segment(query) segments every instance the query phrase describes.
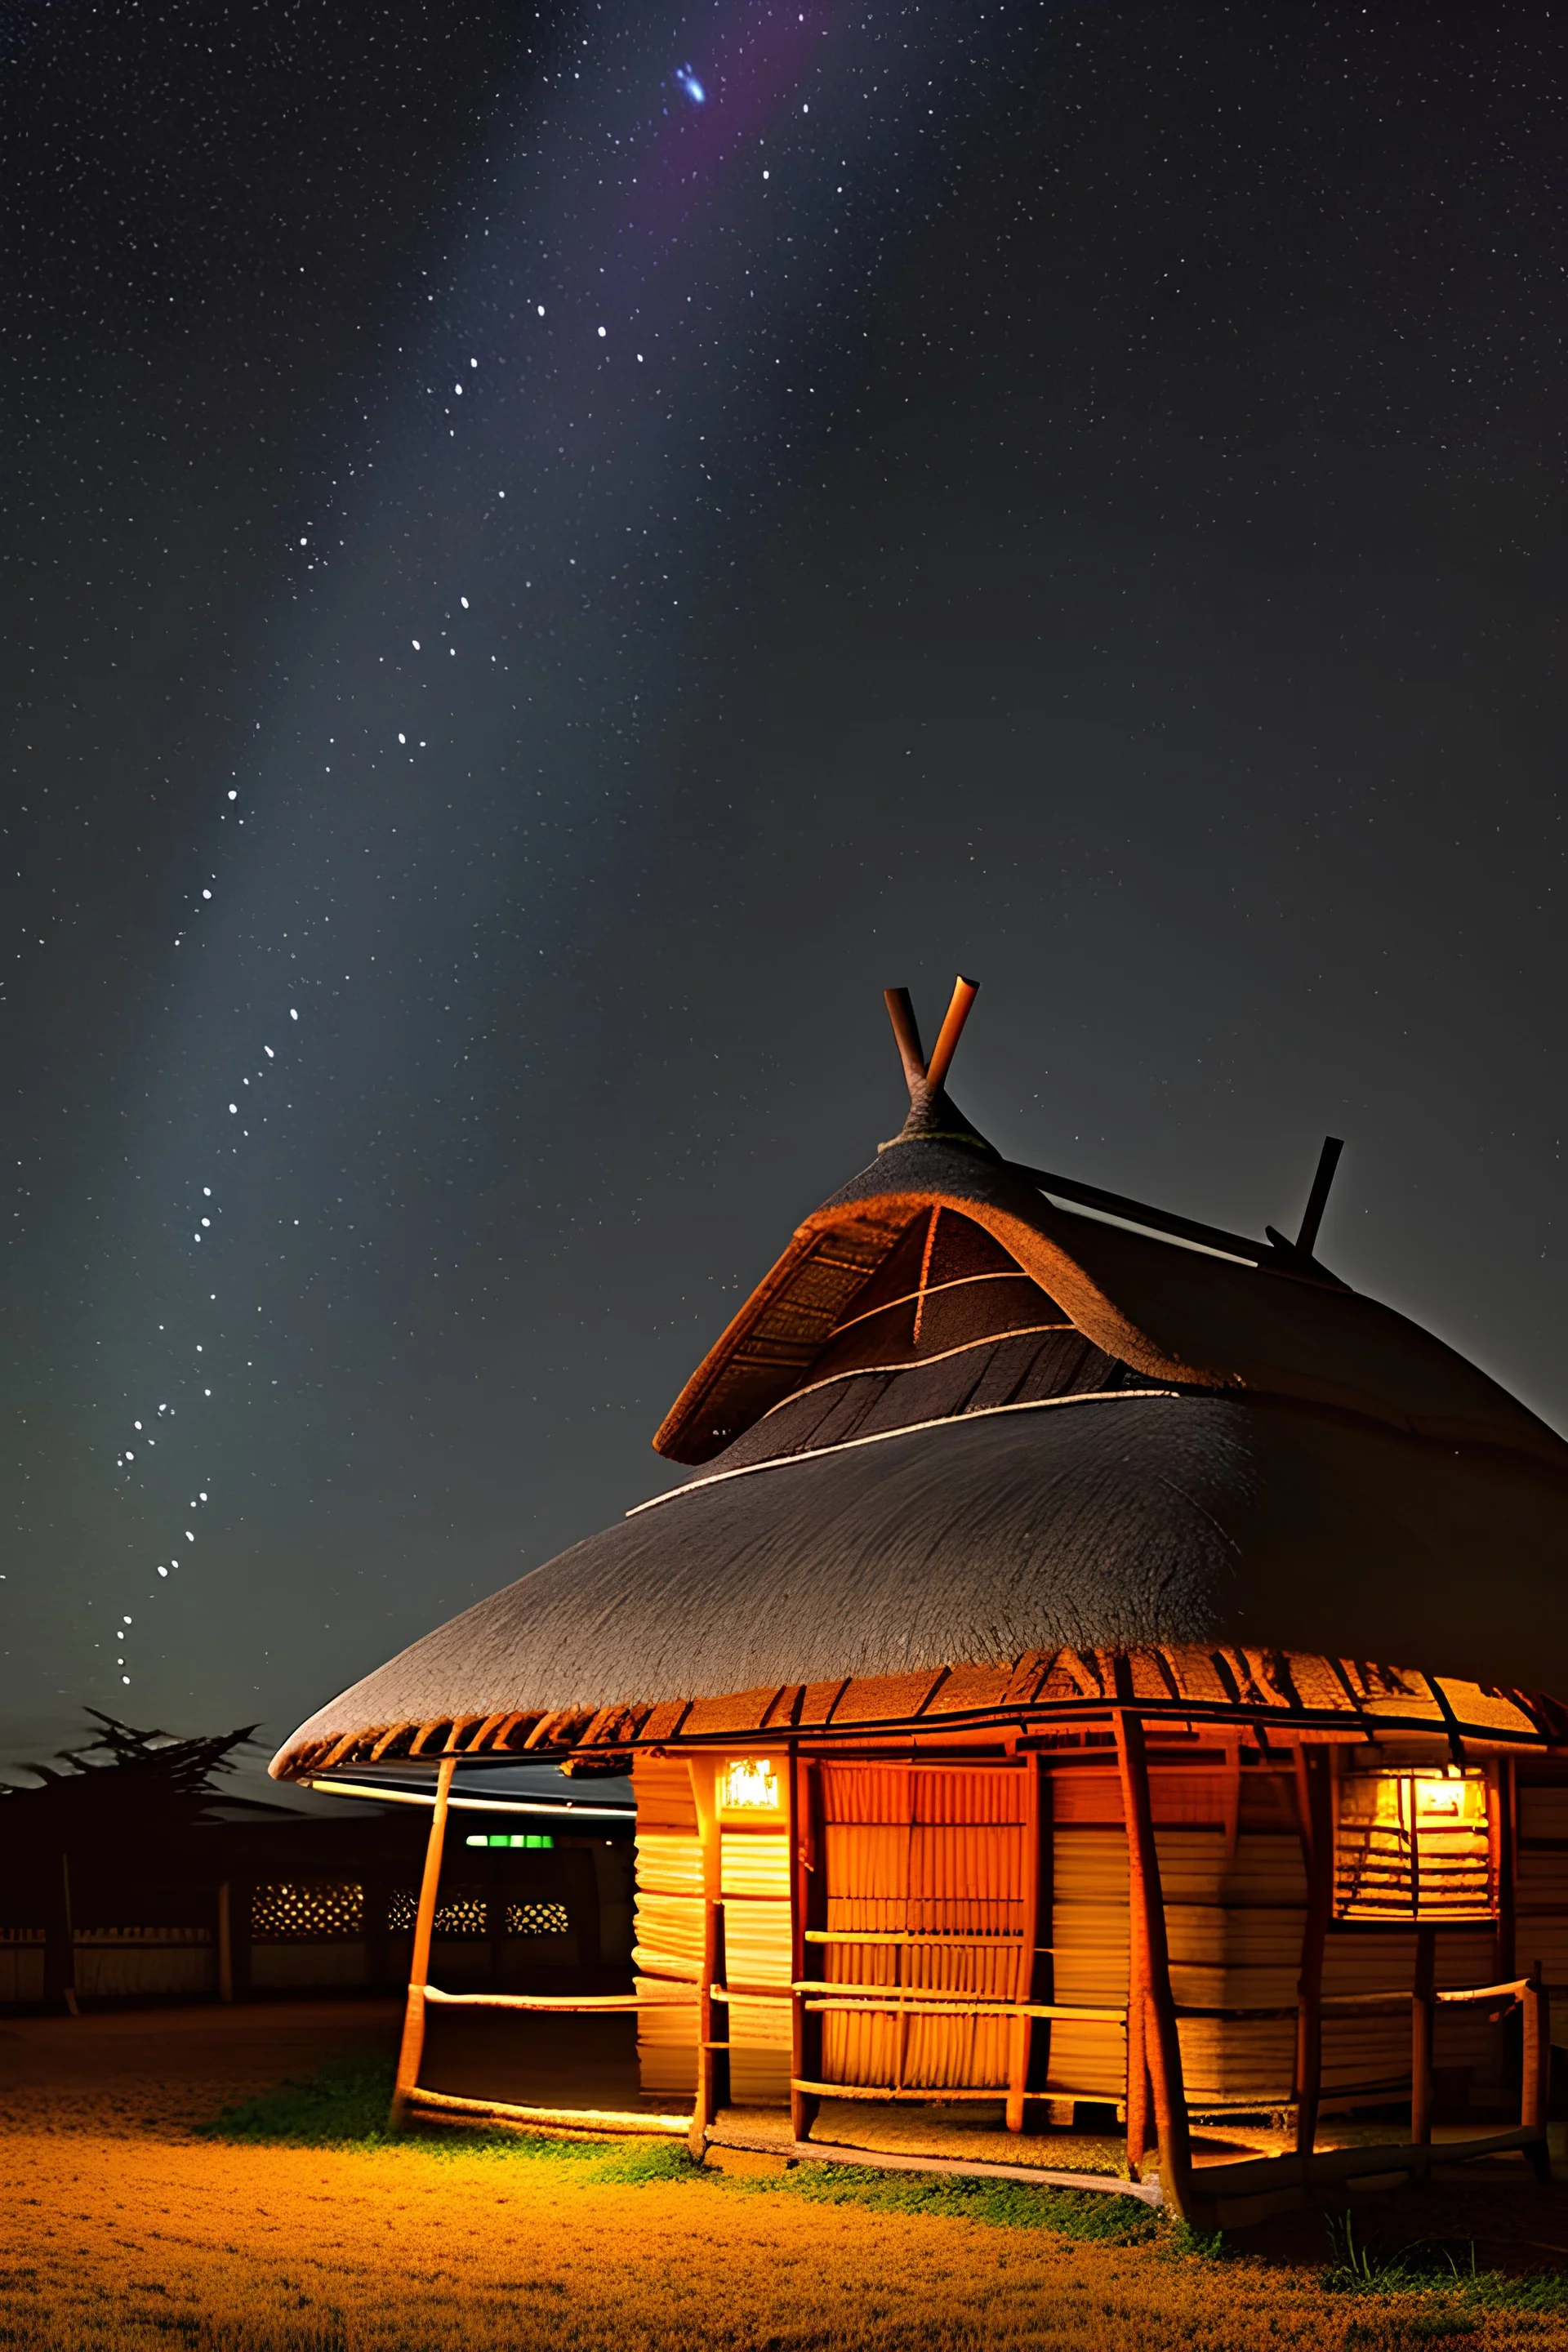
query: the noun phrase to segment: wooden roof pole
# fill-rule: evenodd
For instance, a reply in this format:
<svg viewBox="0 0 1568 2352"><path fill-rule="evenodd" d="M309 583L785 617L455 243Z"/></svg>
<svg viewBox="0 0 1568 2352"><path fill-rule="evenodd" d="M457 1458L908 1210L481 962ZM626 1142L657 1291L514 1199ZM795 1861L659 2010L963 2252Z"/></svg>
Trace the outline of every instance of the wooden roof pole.
<svg viewBox="0 0 1568 2352"><path fill-rule="evenodd" d="M689 2152L694 2163L704 2161L709 2130L716 2123L720 2107L729 2104L727 2039L721 2045L717 2037L713 1988L722 1983L725 1971L721 1831L717 1812L716 1760L707 1754L689 1756L687 1762L698 1826L702 1874L703 1940L699 1987L696 2090L689 2133Z"/></svg>
<svg viewBox="0 0 1568 2352"><path fill-rule="evenodd" d="M978 983L960 975L956 977L951 1002L924 1075L927 1085L933 1093L942 1088L950 1069L966 1022L978 991Z"/></svg>
<svg viewBox="0 0 1568 2352"><path fill-rule="evenodd" d="M909 989L900 987L885 990L884 995L910 1097L926 1083L926 1062Z"/></svg>
<svg viewBox="0 0 1568 2352"><path fill-rule="evenodd" d="M1142 1998L1145 2025L1145 2054L1152 2090L1163 2200L1179 2220L1190 2218L1193 2203L1190 2132L1173 2000L1170 1980L1168 1942L1153 1828L1143 1723L1135 1710L1121 1705L1114 1715L1126 1829L1129 1877L1130 1921L1141 1985L1130 1988L1130 1999ZM1116 1660L1118 1684L1130 1684L1123 1659Z"/></svg>
<svg viewBox="0 0 1568 2352"><path fill-rule="evenodd" d="M1328 1755L1321 1748L1297 1747L1298 1792L1308 1884L1298 1989L1298 2021L1295 2079L1297 2152L1306 2157L1313 2154L1321 2091L1322 2020L1322 1978L1327 1931L1333 1905L1333 1799Z"/></svg>
<svg viewBox="0 0 1568 2352"><path fill-rule="evenodd" d="M425 1999L450 1790L457 1758L450 1755L441 1759L416 1919L405 2021L392 2102L391 2123L397 2129L406 2122L409 2095L417 2085L425 2032Z"/></svg>

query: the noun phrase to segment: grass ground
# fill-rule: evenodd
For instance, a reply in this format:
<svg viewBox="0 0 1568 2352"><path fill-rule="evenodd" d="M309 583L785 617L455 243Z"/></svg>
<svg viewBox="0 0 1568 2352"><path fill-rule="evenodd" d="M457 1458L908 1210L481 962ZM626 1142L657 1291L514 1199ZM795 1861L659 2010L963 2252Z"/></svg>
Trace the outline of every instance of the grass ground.
<svg viewBox="0 0 1568 2352"><path fill-rule="evenodd" d="M1300 2216L1224 2249L1194 2249L1141 2210L1112 2200L925 2181L726 2155L723 2172L693 2168L666 2146L442 2136L389 2142L381 2130L391 2016L367 2004L313 2008L37 2021L0 2030L0 2347L47 2352L1379 2352L1417 2346L1568 2347L1568 2188L1537 2189L1510 2170L1377 2198L1336 2218L1337 2245L1321 2215Z"/></svg>

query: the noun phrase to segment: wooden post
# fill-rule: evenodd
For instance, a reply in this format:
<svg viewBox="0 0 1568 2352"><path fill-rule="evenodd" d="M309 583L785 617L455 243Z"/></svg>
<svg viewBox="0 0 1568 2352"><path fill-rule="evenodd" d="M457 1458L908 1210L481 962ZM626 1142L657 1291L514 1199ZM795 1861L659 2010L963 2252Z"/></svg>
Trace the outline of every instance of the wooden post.
<svg viewBox="0 0 1568 2352"><path fill-rule="evenodd" d="M713 1985L724 1981L721 1836L717 1815L714 1759L702 1754L688 1759L700 1844L703 1888L703 1946L699 1992L697 2086L689 2136L689 2151L694 2162L704 2160L709 2128L716 2120L720 2105L727 2103L727 2051L717 2048ZM727 2026L728 2006L722 2010Z"/></svg>
<svg viewBox="0 0 1568 2352"><path fill-rule="evenodd" d="M1524 2150L1539 2182L1550 2184L1552 2175L1548 2137L1548 2122L1552 2052L1548 1995L1542 1980L1542 1965L1538 1958L1530 1965L1523 1999L1522 2065L1521 2126L1539 2131L1539 2138Z"/></svg>
<svg viewBox="0 0 1568 2352"><path fill-rule="evenodd" d="M1332 1909L1334 1864L1332 1796L1328 1757L1322 1749L1297 1749L1301 1776L1298 1784L1308 1889L1298 1990L1298 2025L1295 2081L1297 2117L1296 2147L1300 2155L1313 2152L1321 2091L1322 2040L1322 1979L1327 1930Z"/></svg>
<svg viewBox="0 0 1568 2352"><path fill-rule="evenodd" d="M1143 1954L1143 1938L1131 1905L1130 1871L1128 1979L1126 2026L1126 2153L1131 2177L1140 2179L1150 2142L1150 2086L1147 2045L1148 1991Z"/></svg>
<svg viewBox="0 0 1568 2352"><path fill-rule="evenodd" d="M823 1946L805 1941L807 1928L819 1929L826 1922L826 1846L821 1832L820 1771L816 1761L791 1751L791 1880L792 1980L797 1987L821 1975ZM823 2017L805 2011L805 1995L797 1990L792 1999L792 2081L822 2079ZM817 2095L791 2087L791 2134L797 2142L807 2139L820 2106Z"/></svg>
<svg viewBox="0 0 1568 2352"><path fill-rule="evenodd" d="M1024 1780L1021 1944L1016 1973L1014 1998L1022 2004L1035 2000L1040 1914L1041 1759L1030 1754L1022 1762ZM1032 2051L1034 2020L1023 2016L1013 2021L1010 2036L1009 2075L1005 2118L1007 2130L1021 2133L1025 2128L1026 2099Z"/></svg>
<svg viewBox="0 0 1568 2352"><path fill-rule="evenodd" d="M425 1999L451 1783L457 1759L449 1756L441 1760L416 1917L405 2021L392 2104L392 2127L401 2127L407 2118L407 2094L417 2086L425 2034Z"/></svg>
<svg viewBox="0 0 1568 2352"><path fill-rule="evenodd" d="M1168 1945L1152 1820L1143 1724L1139 1715L1122 1706L1116 1711L1115 1723L1127 1838L1130 1909L1140 1946L1147 2056L1160 2151L1162 2189L1165 2201L1179 2220L1186 2217L1192 2201L1191 2143L1173 2000L1170 1983Z"/></svg>
<svg viewBox="0 0 1568 2352"><path fill-rule="evenodd" d="M69 2014L77 2015L75 1948L68 1859L63 1849L59 1854L59 1873L46 1927L44 2000L47 2005L60 2004Z"/></svg>
<svg viewBox="0 0 1568 2352"><path fill-rule="evenodd" d="M1517 1766L1514 1757L1500 1758L1491 1799L1489 1833L1490 1858L1498 1908L1494 1959L1495 1981L1509 1982L1516 1978Z"/></svg>
<svg viewBox="0 0 1568 2352"><path fill-rule="evenodd" d="M225 2004L233 2004L235 1998L231 1919L231 1893L229 1882L226 1880L218 1886L216 1899L216 1989L219 2000Z"/></svg>
<svg viewBox="0 0 1568 2352"><path fill-rule="evenodd" d="M1436 2003L1435 1988L1436 1927L1428 1923L1417 1927L1412 2006L1412 2060L1411 2141L1414 2146L1426 2146L1431 2141L1433 2089L1433 2037Z"/></svg>

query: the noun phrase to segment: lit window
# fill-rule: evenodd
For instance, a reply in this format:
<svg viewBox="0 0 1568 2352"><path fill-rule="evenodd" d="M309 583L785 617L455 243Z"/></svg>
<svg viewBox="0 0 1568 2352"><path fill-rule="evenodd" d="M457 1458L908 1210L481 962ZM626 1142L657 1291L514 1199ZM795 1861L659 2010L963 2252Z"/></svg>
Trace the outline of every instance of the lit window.
<svg viewBox="0 0 1568 2352"><path fill-rule="evenodd" d="M1482 1772L1454 1767L1346 1773L1340 1783L1335 1862L1335 1913L1342 1919L1388 1922L1477 1920L1496 1916L1497 1899L1492 1869L1489 1783Z"/></svg>
<svg viewBox="0 0 1568 2352"><path fill-rule="evenodd" d="M777 1772L773 1762L764 1759L733 1759L727 1762L721 1786L721 1804L723 1811L779 1811L782 1803Z"/></svg>

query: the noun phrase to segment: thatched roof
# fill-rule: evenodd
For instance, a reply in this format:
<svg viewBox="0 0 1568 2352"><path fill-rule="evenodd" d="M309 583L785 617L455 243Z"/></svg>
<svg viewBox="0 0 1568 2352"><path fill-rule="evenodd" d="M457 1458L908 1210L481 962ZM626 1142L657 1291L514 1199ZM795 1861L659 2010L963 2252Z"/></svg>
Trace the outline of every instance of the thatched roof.
<svg viewBox="0 0 1568 2352"><path fill-rule="evenodd" d="M696 1698L830 1689L973 1669L1010 1677L1026 1657L1126 1653L1162 1656L1178 1695L1190 1660L1222 1654L1397 1661L1476 1684L1568 1691L1568 1446L1497 1384L1418 1326L1328 1276L1305 1244L1236 1243L1226 1255L1074 1213L990 1150L903 1039L912 1108L905 1132L805 1223L684 1390L656 1442L707 1474L569 1550L426 1637L311 1717L273 1766L283 1773L319 1769L324 1757L406 1753L436 1734L462 1747L540 1753L664 1735Z"/></svg>
<svg viewBox="0 0 1568 2352"><path fill-rule="evenodd" d="M1568 1689L1568 1636L1561 1599L1568 1569L1568 1478L1524 1457L1448 1446L1323 1410L1232 1398L1126 1391L974 1415L712 1477L636 1513L451 1621L327 1706L300 1729L279 1763L315 1761L342 1738L392 1741L409 1727L461 1721L530 1735L564 1710L561 1744L574 1744L591 1715L711 1695L935 1671L960 1663L993 1665L1054 1650L1222 1646L1404 1662L1489 1684Z"/></svg>
<svg viewBox="0 0 1568 2352"><path fill-rule="evenodd" d="M938 1203L983 1227L1039 1284L1092 1343L1149 1381L1292 1398L1336 1407L1442 1440L1500 1444L1568 1465L1563 1441L1496 1382L1409 1318L1342 1286L1204 1253L1056 1207L1025 1175L994 1155L947 1141L899 1140L807 1219L682 1391L654 1441L661 1453L693 1465L713 1458L797 1384L855 1297L914 1222Z"/></svg>

